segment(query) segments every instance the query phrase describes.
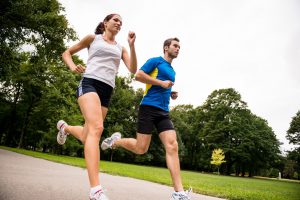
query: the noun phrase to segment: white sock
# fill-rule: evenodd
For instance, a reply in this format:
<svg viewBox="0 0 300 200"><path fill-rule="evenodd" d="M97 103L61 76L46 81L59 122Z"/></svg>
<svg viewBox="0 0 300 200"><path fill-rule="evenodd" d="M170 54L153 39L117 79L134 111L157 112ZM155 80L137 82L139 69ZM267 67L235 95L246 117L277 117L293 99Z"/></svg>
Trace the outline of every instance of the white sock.
<svg viewBox="0 0 300 200"><path fill-rule="evenodd" d="M186 192L184 191L175 192L177 191L174 192L178 194L186 195Z"/></svg>
<svg viewBox="0 0 300 200"><path fill-rule="evenodd" d="M90 191L90 195L93 196L97 191L102 190L102 189L101 185L97 185L97 186L91 188Z"/></svg>

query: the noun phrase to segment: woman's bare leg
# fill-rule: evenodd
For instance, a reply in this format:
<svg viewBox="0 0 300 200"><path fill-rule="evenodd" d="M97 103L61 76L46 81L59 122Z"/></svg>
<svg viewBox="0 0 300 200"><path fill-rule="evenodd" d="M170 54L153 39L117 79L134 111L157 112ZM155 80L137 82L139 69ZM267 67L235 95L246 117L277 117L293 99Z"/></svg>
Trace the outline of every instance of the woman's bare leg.
<svg viewBox="0 0 300 200"><path fill-rule="evenodd" d="M75 126L67 125L64 129L64 131L68 134L72 135L73 136L79 140L84 144L85 140L84 142L83 131L83 127L81 126Z"/></svg>
<svg viewBox="0 0 300 200"><path fill-rule="evenodd" d="M103 130L103 124L104 118L107 112L107 108L101 107L101 103L98 95L93 92L89 92L79 97L78 101L80 108L85 120L84 126L82 130L82 135L80 136L84 142L84 150L85 160L89 178L91 188L95 186L100 185L99 178L99 162L100 158L99 143ZM75 131L79 131L79 127Z"/></svg>

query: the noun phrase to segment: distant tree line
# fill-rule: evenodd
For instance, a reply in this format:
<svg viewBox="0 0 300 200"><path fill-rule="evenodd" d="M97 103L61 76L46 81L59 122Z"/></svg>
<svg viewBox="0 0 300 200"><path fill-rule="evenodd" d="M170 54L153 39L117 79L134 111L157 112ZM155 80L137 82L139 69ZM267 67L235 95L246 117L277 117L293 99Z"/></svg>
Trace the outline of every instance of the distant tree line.
<svg viewBox="0 0 300 200"><path fill-rule="evenodd" d="M56 122L60 119L64 119L71 124L84 124L83 119L80 112L75 95L75 91L81 76L71 73L61 60L61 53L66 49L65 41L77 39L75 31L69 27L68 22L63 14L63 7L55 0L8 0L0 2L0 125L0 145L22 148L58 154L83 157L83 144L70 136L65 145L61 146L56 143ZM280 171L285 178L299 178L299 147L285 155L281 155L279 148L280 145L272 129L265 120L251 112L237 91L232 88L214 90L202 105L195 107L191 105L179 105L172 108L170 114L177 131L180 150L181 165L183 169L210 172L216 171L215 167L210 163L213 149L222 149L226 160L218 168L221 174L234 174L238 176L250 176L259 175L277 177ZM131 84L133 80L132 77L117 77L116 84L109 111L106 120L102 139L108 136L113 132L120 131L124 137L135 137L138 106L143 95L143 89L134 90ZM148 153L144 155L136 155L122 149L118 149L101 153L101 159L155 166L165 166L165 153L157 134L154 133L151 145ZM299 111L292 120L290 128L287 133L288 140L295 145L299 145L300 117ZM84 64L79 58L74 56L75 62Z"/></svg>

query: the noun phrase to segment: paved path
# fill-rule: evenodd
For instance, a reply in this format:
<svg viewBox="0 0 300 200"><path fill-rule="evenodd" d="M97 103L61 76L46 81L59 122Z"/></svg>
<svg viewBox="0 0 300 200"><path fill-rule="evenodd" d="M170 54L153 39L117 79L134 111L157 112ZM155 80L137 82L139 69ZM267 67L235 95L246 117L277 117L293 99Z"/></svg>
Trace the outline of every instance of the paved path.
<svg viewBox="0 0 300 200"><path fill-rule="evenodd" d="M88 200L89 187L87 173L85 169L52 162L0 149L0 200L84 200ZM131 178L114 176L107 174L101 173L100 178L105 188L107 196L109 196L111 200L168 200L172 191L171 187ZM192 194L192 200L220 200L222 199L195 194Z"/></svg>

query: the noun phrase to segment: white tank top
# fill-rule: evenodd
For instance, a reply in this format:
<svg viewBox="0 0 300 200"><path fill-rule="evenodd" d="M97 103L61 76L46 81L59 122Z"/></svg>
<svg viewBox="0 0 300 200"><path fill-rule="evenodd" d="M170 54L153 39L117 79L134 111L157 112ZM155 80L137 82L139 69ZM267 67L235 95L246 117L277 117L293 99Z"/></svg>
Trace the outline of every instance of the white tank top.
<svg viewBox="0 0 300 200"><path fill-rule="evenodd" d="M110 44L105 41L101 35L96 35L94 41L90 45L88 50L88 54L87 67L83 75L83 77L95 79L103 82L115 88L115 78L118 71L122 54L122 46L119 44Z"/></svg>

